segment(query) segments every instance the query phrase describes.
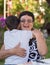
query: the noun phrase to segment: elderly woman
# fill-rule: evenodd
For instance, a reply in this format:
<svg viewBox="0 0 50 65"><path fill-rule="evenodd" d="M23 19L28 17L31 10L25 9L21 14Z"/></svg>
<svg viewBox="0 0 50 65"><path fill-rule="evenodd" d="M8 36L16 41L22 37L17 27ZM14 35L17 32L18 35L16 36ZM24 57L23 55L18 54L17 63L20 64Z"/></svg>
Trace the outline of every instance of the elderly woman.
<svg viewBox="0 0 50 65"><path fill-rule="evenodd" d="M19 17L20 21L21 29L24 30L29 30L33 31L33 33L35 37L31 39L30 38L29 45L30 47L29 52L29 56L28 61L32 60L35 61L33 60L38 60L42 59L45 54L47 53L47 49L46 42L41 31L38 30L33 27L34 23L34 16L31 12L27 11L25 11L21 13Z"/></svg>

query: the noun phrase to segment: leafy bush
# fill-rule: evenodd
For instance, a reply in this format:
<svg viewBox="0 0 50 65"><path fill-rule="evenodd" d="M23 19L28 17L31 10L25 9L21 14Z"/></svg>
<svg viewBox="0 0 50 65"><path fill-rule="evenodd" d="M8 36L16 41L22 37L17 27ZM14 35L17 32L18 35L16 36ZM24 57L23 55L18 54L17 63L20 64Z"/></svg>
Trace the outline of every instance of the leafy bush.
<svg viewBox="0 0 50 65"><path fill-rule="evenodd" d="M4 35L5 27L5 21L4 17L1 17L0 20L0 43L3 43L4 36L3 38Z"/></svg>
<svg viewBox="0 0 50 65"><path fill-rule="evenodd" d="M0 14L3 14L4 4L4 0L0 0Z"/></svg>

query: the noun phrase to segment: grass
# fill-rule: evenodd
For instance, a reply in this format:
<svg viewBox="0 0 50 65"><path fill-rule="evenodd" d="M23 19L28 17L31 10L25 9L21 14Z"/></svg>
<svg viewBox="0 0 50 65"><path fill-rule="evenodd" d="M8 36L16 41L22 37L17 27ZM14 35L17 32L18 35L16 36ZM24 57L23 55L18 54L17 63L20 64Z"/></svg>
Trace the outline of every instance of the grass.
<svg viewBox="0 0 50 65"><path fill-rule="evenodd" d="M0 65L4 65L4 63L2 62L0 62Z"/></svg>
<svg viewBox="0 0 50 65"><path fill-rule="evenodd" d="M48 48L48 54L47 52L46 58L50 58L50 35L46 40ZM0 65L4 65L4 61L2 60L0 60ZM1 46L0 45L0 47L1 47Z"/></svg>
<svg viewBox="0 0 50 65"><path fill-rule="evenodd" d="M47 42L48 50L48 54L47 52L46 58L50 58L50 36L49 36L46 41Z"/></svg>
<svg viewBox="0 0 50 65"><path fill-rule="evenodd" d="M4 65L4 60L0 60L0 65Z"/></svg>

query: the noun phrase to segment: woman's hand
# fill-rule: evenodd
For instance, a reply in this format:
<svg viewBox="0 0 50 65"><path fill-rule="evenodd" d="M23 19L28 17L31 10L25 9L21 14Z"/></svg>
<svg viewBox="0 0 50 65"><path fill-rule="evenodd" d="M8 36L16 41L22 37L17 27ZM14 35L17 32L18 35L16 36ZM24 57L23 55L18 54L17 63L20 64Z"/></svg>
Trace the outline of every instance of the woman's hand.
<svg viewBox="0 0 50 65"><path fill-rule="evenodd" d="M35 35L37 43L37 47L40 55L44 55L42 56L46 55L47 51L47 48L46 41L41 31L40 31L36 29L34 30L33 31L34 36Z"/></svg>
<svg viewBox="0 0 50 65"><path fill-rule="evenodd" d="M26 50L20 47L20 42L15 48L11 49L12 54L17 56L24 57L26 56Z"/></svg>
<svg viewBox="0 0 50 65"><path fill-rule="evenodd" d="M20 44L19 44L14 48L6 50L5 49L4 43L0 50L0 59L4 59L11 56L16 55L16 56L25 57L26 55L26 50L22 48L20 48Z"/></svg>

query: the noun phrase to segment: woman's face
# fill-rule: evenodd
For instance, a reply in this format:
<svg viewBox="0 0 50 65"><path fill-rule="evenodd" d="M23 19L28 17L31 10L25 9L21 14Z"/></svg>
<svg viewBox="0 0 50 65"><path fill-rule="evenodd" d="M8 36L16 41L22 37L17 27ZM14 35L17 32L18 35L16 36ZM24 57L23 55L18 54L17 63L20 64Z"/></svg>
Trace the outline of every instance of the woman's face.
<svg viewBox="0 0 50 65"><path fill-rule="evenodd" d="M22 30L31 30L33 27L33 20L31 16L25 15L21 17L20 20L20 25Z"/></svg>

